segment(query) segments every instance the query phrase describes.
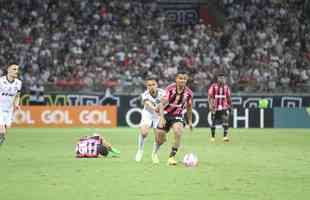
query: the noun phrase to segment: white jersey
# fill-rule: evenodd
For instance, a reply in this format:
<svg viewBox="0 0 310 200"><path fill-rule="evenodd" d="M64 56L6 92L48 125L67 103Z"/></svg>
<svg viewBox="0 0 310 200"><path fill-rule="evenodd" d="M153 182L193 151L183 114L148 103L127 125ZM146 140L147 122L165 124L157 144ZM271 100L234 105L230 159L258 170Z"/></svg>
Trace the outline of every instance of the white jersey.
<svg viewBox="0 0 310 200"><path fill-rule="evenodd" d="M147 100L149 101L156 107L158 106L162 97L164 96L165 92L163 89L159 89L158 87L157 92L157 94L154 98L147 89L143 94L141 94L142 103L143 103ZM153 114L155 114L153 110L149 109L149 108L144 106L143 110L147 111Z"/></svg>
<svg viewBox="0 0 310 200"><path fill-rule="evenodd" d="M142 111L141 125L148 125L149 127L156 128L159 122L159 117L158 113L155 112L147 107L144 106L143 110ZM164 96L165 92L163 89L157 89L157 95L154 97L150 94L148 90L146 90L142 95L141 93L141 97L143 104L146 100L150 101L156 108L158 106L162 97Z"/></svg>
<svg viewBox="0 0 310 200"><path fill-rule="evenodd" d="M0 76L0 111L8 112L12 112L13 110L13 104L15 97L20 91L22 86L22 82L18 79L13 80L15 81L10 82L7 78L6 76L2 76L1 78Z"/></svg>

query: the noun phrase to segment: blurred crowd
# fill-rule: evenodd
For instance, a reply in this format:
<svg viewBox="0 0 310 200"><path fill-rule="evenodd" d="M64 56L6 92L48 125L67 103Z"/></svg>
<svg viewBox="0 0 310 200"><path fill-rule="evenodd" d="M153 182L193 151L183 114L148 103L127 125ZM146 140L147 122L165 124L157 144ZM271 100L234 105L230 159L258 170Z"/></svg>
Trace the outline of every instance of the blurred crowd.
<svg viewBox="0 0 310 200"><path fill-rule="evenodd" d="M197 25L178 25L168 22L156 1L130 0L98 0L86 1L72 0L68 1L46 0L31 0L15 1L3 0L0 9L0 75L4 73L5 67L11 63L18 63L22 68L22 78L25 90L35 86L44 86L46 90L85 91L95 91L100 92L108 90L114 93L140 93L144 88L142 79L146 76L156 76L159 80L159 86L164 87L173 81L176 71L181 68L187 70L191 75L190 85L196 93L206 93L207 88L218 72L224 71L227 76L227 81L231 86L234 92L304 92L310 88L310 31L302 14L302 1L243 0L222 0L222 12L225 17L224 26L207 25L201 20Z"/></svg>

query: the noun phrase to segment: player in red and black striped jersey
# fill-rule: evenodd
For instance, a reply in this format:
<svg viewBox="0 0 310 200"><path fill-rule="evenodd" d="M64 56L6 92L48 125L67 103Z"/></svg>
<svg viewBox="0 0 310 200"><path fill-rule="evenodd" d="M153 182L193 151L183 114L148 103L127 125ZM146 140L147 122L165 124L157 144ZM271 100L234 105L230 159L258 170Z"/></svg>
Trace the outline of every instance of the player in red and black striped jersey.
<svg viewBox="0 0 310 200"><path fill-rule="evenodd" d="M212 113L211 135L211 141L215 141L215 133L216 125L218 124L222 124L224 129L224 135L223 140L227 142L229 141L228 135L229 119L229 114L231 107L231 92L229 87L225 82L225 78L224 74L219 74L217 77L217 82L212 84L210 87L208 91L208 95L209 109Z"/></svg>
<svg viewBox="0 0 310 200"><path fill-rule="evenodd" d="M104 137L98 134L94 134L93 136L84 136L79 139L76 145L75 151L77 159L78 158L96 158L100 156L106 156L109 154L114 157L119 157L120 153L120 151L115 148L109 143L107 141Z"/></svg>
<svg viewBox="0 0 310 200"><path fill-rule="evenodd" d="M168 86L165 91L165 96L161 99L161 103L159 104L160 114L160 119L158 128L156 130L156 143L153 152L152 157L154 164L159 162L157 154L159 148L166 140L166 133L172 128L175 135L175 140L173 145L171 151L168 161L168 165L176 165L177 161L175 160L175 156L177 152L180 145L183 128L185 124L183 117L184 111L187 111L188 124L191 129L192 127L192 103L193 93L186 85L188 78L187 74L184 72L178 72L176 76L176 82Z"/></svg>

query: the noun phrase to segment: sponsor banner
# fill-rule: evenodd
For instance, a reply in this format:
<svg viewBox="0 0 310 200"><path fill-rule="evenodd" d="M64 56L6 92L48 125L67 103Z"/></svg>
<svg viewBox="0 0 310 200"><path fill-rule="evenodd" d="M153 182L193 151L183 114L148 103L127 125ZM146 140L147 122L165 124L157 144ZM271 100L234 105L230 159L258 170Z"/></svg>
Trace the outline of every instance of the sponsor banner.
<svg viewBox="0 0 310 200"><path fill-rule="evenodd" d="M240 108L242 109L234 109L230 117L230 121L231 127L236 128L272 128L273 126L273 109L250 109L246 108L244 109Z"/></svg>
<svg viewBox="0 0 310 200"><path fill-rule="evenodd" d="M128 96L126 95L112 96L96 95L82 94L44 94L44 102L41 104L48 105L76 106L87 105L115 105L118 107L129 106L130 108L135 107L140 107L141 104L139 100L139 96ZM268 100L268 107L271 108L277 107L288 108L295 108L308 107L310 104L310 95L306 96L282 95L284 96L254 96L244 95L240 96L232 95L232 103L234 108L257 108L259 104L259 100L263 98ZM193 106L200 108L207 108L208 104L207 97L203 96L195 95L193 101ZM29 95L26 94L21 96L21 101L23 105L31 105L31 102L29 100Z"/></svg>
<svg viewBox="0 0 310 200"><path fill-rule="evenodd" d="M106 127L117 127L117 106L22 106L20 110L15 112L14 116L13 127L23 127L44 128L42 127L51 128L81 127L107 128Z"/></svg>
<svg viewBox="0 0 310 200"><path fill-rule="evenodd" d="M117 126L130 126L131 121L136 127L140 120L141 103L139 96L129 96L125 95L115 96L111 96L84 94L63 94L59 95L55 94L46 94L44 97L44 104L47 105L81 106L90 105L115 105L117 108ZM259 104L259 100L264 98L268 100L268 109L264 109L264 127L273 127L273 119L272 108L297 108L308 107L310 104L310 95L306 96L282 95L284 96L255 96L245 95L239 96L233 95L232 100L233 107L237 110L237 116L243 116L246 108L248 109L249 118L248 127L261 127L259 124L261 120L257 120L261 116L260 112L257 108ZM198 127L208 127L207 117L208 115L208 101L206 96L201 96L195 95L193 101L193 108L198 112L198 116L194 114L194 120L199 117ZM22 95L21 101L23 105L29 105L29 95ZM237 125L234 127L246 127L245 121L237 120ZM231 120L231 124L235 123Z"/></svg>
<svg viewBox="0 0 310 200"><path fill-rule="evenodd" d="M230 127L237 128L273 128L273 109L233 109L230 115ZM119 123L123 125L136 128L140 126L141 117L142 113L142 108L132 108L125 112L125 124L123 118L119 118ZM208 109L193 109L193 127L210 127L211 121L211 113L206 110ZM186 113L185 116L186 118ZM222 126L217 126L220 127Z"/></svg>
<svg viewBox="0 0 310 200"><path fill-rule="evenodd" d="M310 108L275 108L274 111L274 127L277 128L310 128Z"/></svg>

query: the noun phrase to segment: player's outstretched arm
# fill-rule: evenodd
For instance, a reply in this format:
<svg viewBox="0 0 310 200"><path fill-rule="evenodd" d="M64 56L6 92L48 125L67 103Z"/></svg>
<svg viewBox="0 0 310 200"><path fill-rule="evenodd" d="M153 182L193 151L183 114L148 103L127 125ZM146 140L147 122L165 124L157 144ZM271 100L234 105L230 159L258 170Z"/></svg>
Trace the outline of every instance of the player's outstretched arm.
<svg viewBox="0 0 310 200"><path fill-rule="evenodd" d="M168 100L167 99L163 97L160 102L159 106L159 110L160 118L159 125L160 127L164 127L166 123L166 121L164 117L164 107L168 104Z"/></svg>
<svg viewBox="0 0 310 200"><path fill-rule="evenodd" d="M151 101L147 100L144 101L144 106L154 111L154 112L158 112L159 110L160 109L156 107Z"/></svg>

